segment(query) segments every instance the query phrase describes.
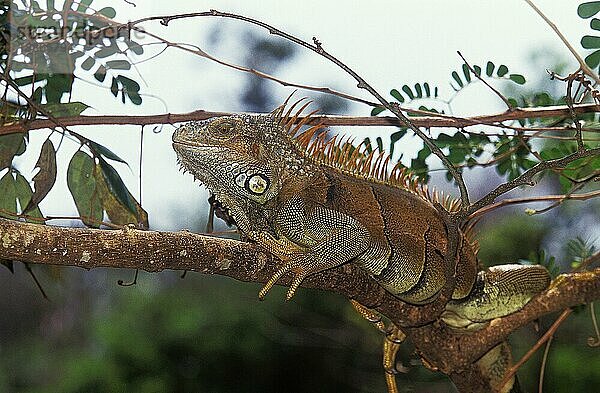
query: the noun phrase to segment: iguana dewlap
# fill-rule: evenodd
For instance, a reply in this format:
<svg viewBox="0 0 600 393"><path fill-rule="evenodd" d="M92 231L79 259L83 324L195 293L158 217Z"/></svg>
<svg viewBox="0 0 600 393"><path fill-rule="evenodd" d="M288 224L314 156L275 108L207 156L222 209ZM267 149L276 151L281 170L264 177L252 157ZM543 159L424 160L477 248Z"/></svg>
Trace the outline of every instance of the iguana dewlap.
<svg viewBox="0 0 600 393"><path fill-rule="evenodd" d="M203 122L192 122L179 127L173 136L173 146L183 168L206 186L229 212L241 232L279 257L284 263L260 292L261 299L282 275L291 272L294 278L287 295L289 300L306 276L349 262L362 266L385 289L406 302L420 304L432 301L445 285L444 256L448 243L445 225L433 204L438 198L416 183L398 166L388 173L387 167L388 159L383 155L376 156L337 138L326 139L321 127L315 126L295 136L302 124L293 125L297 118L280 110L270 115L236 115ZM546 269L540 266L503 265L479 272L473 244L463 235L459 249L456 271L456 285L444 318L452 326L465 327L519 310L532 296L547 288L550 279ZM452 210L457 204L445 199L445 207Z"/></svg>

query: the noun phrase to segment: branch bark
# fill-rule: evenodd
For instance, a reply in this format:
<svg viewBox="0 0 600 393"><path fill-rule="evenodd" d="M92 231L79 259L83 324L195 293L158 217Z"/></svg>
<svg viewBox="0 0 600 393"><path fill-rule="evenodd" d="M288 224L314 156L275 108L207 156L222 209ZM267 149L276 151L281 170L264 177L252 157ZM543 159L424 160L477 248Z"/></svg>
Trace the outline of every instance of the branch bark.
<svg viewBox="0 0 600 393"><path fill-rule="evenodd" d="M126 228L119 230L103 230L83 228L70 228L33 224L0 218L0 259L17 260L30 263L74 266L90 269L98 267L133 268L156 272L168 269L194 271L206 274L218 274L249 282L265 282L276 270L277 260L253 244L186 232L166 232L142 231ZM435 302L425 306L413 306L402 302L382 289L358 267L349 264L308 277L302 287L323 289L340 293L384 314L401 327L413 341L420 355L432 366L450 376L461 390L461 383L471 383L473 374L478 372L473 362L498 343L504 341L511 332L544 315L600 298L600 269L563 275L551 288L535 298L519 312L494 320L485 328L471 334L462 334L452 331L436 320L443 307L443 302ZM286 286L289 282L286 276L280 283Z"/></svg>
<svg viewBox="0 0 600 393"><path fill-rule="evenodd" d="M215 117L232 115L232 113L214 111L198 110L193 112L183 113L171 113L152 115L113 115L61 117L53 120L47 119L8 123L0 126L0 135L56 127L57 121L62 127L89 125L139 125L170 124L191 121L197 121L209 119ZM445 127L460 128L479 125L499 125L503 122L531 118L565 117L570 116L568 105L560 106L537 107L531 108L517 108L495 114L463 118L443 115L411 117L411 121L418 127L432 128ZM365 117L322 115L315 115L308 125L313 125L319 123L329 126L402 126L397 117L385 116L374 117L370 116ZM576 114L600 112L600 105L594 104L580 104L573 107ZM300 116L296 121L300 121L304 118ZM423 111L415 111L415 113L423 113Z"/></svg>

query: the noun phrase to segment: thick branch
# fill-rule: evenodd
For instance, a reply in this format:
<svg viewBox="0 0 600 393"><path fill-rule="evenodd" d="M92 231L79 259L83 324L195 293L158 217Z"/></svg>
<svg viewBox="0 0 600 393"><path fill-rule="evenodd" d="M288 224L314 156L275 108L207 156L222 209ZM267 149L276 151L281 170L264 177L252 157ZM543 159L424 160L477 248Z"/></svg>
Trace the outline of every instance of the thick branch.
<svg viewBox="0 0 600 393"><path fill-rule="evenodd" d="M274 272L277 261L269 254L262 251L253 244L185 232L167 232L139 231L134 229L108 230L57 227L0 219L0 259L18 260L30 263L76 266L88 269L99 267L132 268L155 272L167 269L196 271L207 274L218 274L249 282L265 282ZM478 372L472 363L497 343L506 339L511 332L543 315L600 298L600 267L593 271L565 275L557 285L537 297L519 312L498 319L482 330L471 334L458 334L438 323L431 323L440 313L444 303L437 301L426 306L413 306L400 301L382 289L359 268L347 263L347 265L308 277L303 284L304 287L335 291L383 313L404 329L415 344L418 351L432 366L453 377L455 383L472 380L469 376ZM288 278L284 278L280 284L288 284Z"/></svg>
<svg viewBox="0 0 600 393"><path fill-rule="evenodd" d="M526 108L518 108L500 113L465 118L446 116L442 117L434 116L411 117L411 121L417 126L426 128L445 127L460 128L477 125L493 125L508 121L531 118L565 117L570 115L568 105L557 106ZM205 120L214 117L231 115L232 113L198 110L193 112L183 113L171 113L152 115L128 115L77 116L56 118L55 120L63 126L94 125L141 125L168 124L191 121ZM313 120L307 124L314 124L322 122L327 126L402 126L401 122L395 117L355 117L349 116L315 115ZM51 128L56 126L56 122L48 119L38 119L38 120L10 123L0 126L0 135L37 129ZM600 105L592 104L583 104L572 107L577 114L600 112ZM301 121L304 117L299 117L297 121Z"/></svg>
<svg viewBox="0 0 600 393"><path fill-rule="evenodd" d="M167 270L188 270L208 274L218 274L249 282L265 282L275 273L276 259L253 244L187 232L167 232L141 231L133 229L105 230L82 228L71 228L33 224L0 218L0 259L16 260L30 263L73 266L89 269L100 267L133 268L153 272ZM385 291L361 269L351 265L347 265L311 276L303 282L303 287L334 291L354 299L367 306L375 308L388 315L399 315L397 323L406 326L422 325L436 318L443 310L434 304L426 308L409 305L397 299ZM284 277L279 284L289 285L289 277Z"/></svg>

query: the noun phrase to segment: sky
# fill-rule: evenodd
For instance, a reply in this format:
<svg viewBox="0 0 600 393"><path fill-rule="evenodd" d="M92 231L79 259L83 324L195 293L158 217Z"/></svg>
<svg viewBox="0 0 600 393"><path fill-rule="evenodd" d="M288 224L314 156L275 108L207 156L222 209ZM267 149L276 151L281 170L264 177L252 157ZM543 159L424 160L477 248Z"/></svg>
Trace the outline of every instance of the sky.
<svg viewBox="0 0 600 393"><path fill-rule="evenodd" d="M175 0L164 2L133 0L135 7L128 2L95 0L93 6L98 9L110 5L118 11L115 19L125 22L149 16L167 15L216 9L254 17L308 41L315 35L327 50L355 70L384 95L392 88L424 81L440 85L445 93L452 93L448 84L452 70L460 70L462 61L455 52L459 49L472 64L484 64L488 60L507 65L510 71L525 75L528 81L546 77L546 69L555 65L553 57L539 56L534 62L532 53L549 53L562 58L574 72L576 63L548 25L522 0L495 1L435 0L403 1L189 1ZM239 97L244 75L199 57L172 49L137 66L144 96L143 106L123 105L106 91L109 86L99 87L92 83L76 82L74 99L93 104L84 114L150 114L187 112L198 109L221 111L240 111ZM142 174L142 203L149 214L153 229L176 230L194 227L198 217L207 211L206 195L190 177L179 173L170 141L174 127L166 125L162 127L145 127L142 164L139 165L140 127L116 126L72 127L77 131L106 146L129 162L129 166L115 164L134 196L140 196L138 176ZM241 63L247 26L243 22L209 18L173 21L166 27L154 21L143 24L146 30L175 42L183 42L199 46L226 60ZM277 70L277 77L299 83L331 87L351 94L369 98L367 94L358 90L355 81L325 60L306 50L301 50L294 60ZM586 54L579 44L580 37L590 32L589 21L580 19L576 13L577 1L537 0L537 4L581 53ZM75 215L75 208L66 188L66 170L70 156L79 146L67 140L59 151L57 184L40 206L46 215ZM504 108L499 99L485 89L473 88L472 92L457 100L454 109L456 116L500 112ZM27 152L17 163L22 168L33 168L40 147ZM368 115L370 108L352 104L344 115ZM293 90L276 85L277 96L282 102ZM34 131L32 137L33 147L49 134L45 131ZM409 158L415 146L404 146ZM149 50L136 61L143 60L153 53ZM392 132L372 129L366 132ZM258 27L255 32L265 34Z"/></svg>

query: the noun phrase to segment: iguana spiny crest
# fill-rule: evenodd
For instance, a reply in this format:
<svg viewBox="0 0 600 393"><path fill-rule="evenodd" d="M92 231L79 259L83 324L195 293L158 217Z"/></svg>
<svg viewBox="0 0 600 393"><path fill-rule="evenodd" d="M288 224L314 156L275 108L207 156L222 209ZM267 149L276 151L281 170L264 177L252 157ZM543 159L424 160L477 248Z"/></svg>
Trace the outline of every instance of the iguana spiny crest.
<svg viewBox="0 0 600 393"><path fill-rule="evenodd" d="M209 189L229 212L241 232L282 259L284 264L260 292L261 299L281 276L291 271L295 277L288 292L289 299L306 276L351 261L362 267L387 290L403 300L416 304L429 302L438 295L445 282L443 273L447 239L445 226L433 203L440 200L449 211L458 207L455 201L432 194L397 166L388 172L389 157L371 152L339 137L327 138L322 126L316 125L300 133L300 128L310 121L312 113L299 122L298 117L306 105L292 116L293 106L285 113L283 106L270 115L235 115L202 122L191 122L180 127L173 136L173 145L183 169L189 171ZM546 286L549 280L547 272L542 267L502 266L478 275L475 245L463 236L458 255L456 285L453 297L456 301L448 307L448 320L459 327L513 312ZM504 276L510 276L511 282L506 282Z"/></svg>

